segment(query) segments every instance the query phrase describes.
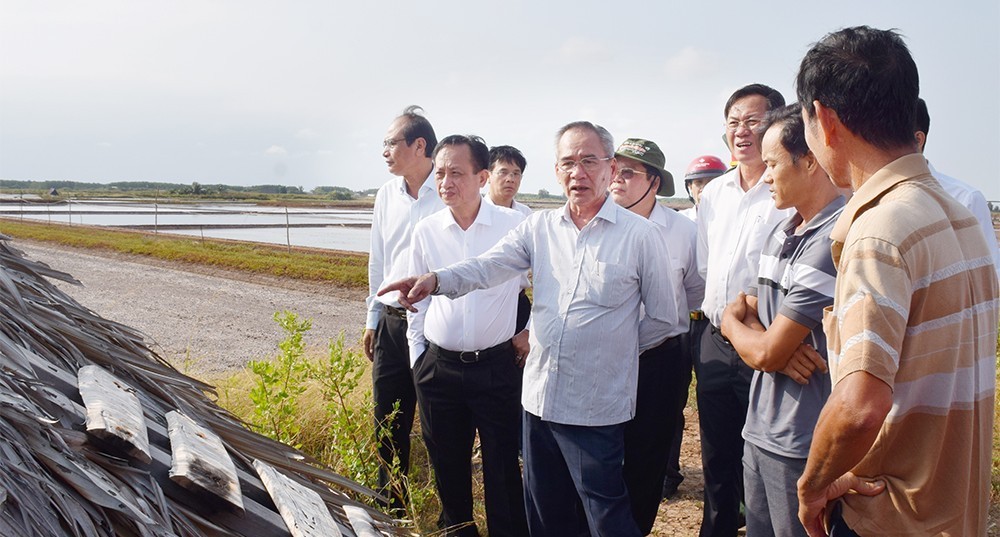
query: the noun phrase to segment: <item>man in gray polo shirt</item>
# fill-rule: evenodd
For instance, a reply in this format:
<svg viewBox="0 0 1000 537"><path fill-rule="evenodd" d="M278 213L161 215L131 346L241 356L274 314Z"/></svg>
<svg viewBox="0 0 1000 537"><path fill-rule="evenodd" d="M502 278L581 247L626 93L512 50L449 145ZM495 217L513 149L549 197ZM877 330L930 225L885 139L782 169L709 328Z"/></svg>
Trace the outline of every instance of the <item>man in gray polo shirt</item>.
<svg viewBox="0 0 1000 537"><path fill-rule="evenodd" d="M794 208L795 214L779 223L770 234L761 255L758 277L745 296L741 293L723 312L721 329L745 363L754 370L750 391L749 408L743 432L745 443L743 460L747 535L806 536L805 529L798 520L797 481L804 469L813 431L821 409L832 389L826 366L826 342L822 327L823 308L832 304L836 274L830 251L830 232L846 201L805 144L803 122L798 104L770 111L763 122L762 157L767 169L764 178L778 209Z"/></svg>

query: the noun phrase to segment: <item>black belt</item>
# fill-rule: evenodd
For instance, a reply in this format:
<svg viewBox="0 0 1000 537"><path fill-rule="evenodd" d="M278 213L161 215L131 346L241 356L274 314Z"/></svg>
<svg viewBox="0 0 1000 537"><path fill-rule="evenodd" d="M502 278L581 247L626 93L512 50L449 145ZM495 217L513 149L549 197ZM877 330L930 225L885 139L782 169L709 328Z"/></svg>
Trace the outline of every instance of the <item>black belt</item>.
<svg viewBox="0 0 1000 537"><path fill-rule="evenodd" d="M717 328L713 323L709 323L709 327L712 334L718 336L727 346L732 347L731 342L722 334L721 329Z"/></svg>
<svg viewBox="0 0 1000 537"><path fill-rule="evenodd" d="M401 319L406 320L407 316L407 310L403 308L398 308L387 305L385 305L385 310L388 315L396 317Z"/></svg>
<svg viewBox="0 0 1000 537"><path fill-rule="evenodd" d="M431 342L428 342L428 351L433 352L439 356L448 360L456 361L467 364L476 363L484 360L496 355L503 355L511 358L513 351L513 347L510 339L488 349L473 351L454 351L443 348Z"/></svg>
<svg viewBox="0 0 1000 537"><path fill-rule="evenodd" d="M672 350L683 342L682 337L688 335L685 333L665 339L664 341L654 347L648 349L640 354L640 359L644 359L648 357L655 357L662 356L664 352ZM658 353L654 353L654 351L659 351Z"/></svg>

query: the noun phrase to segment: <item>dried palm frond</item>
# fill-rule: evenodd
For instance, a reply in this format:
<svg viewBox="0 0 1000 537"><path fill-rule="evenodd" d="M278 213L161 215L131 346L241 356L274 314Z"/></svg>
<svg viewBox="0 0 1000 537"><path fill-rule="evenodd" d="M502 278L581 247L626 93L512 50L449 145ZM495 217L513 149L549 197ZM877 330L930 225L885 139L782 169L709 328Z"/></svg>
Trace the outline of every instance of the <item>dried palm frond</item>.
<svg viewBox="0 0 1000 537"><path fill-rule="evenodd" d="M112 536L289 535L252 466L253 459L265 462L292 480L317 492L344 535L371 534L372 527L383 535L408 535L408 531L394 524L390 518L358 500L377 496L373 491L338 474L295 449L255 433L211 400L212 387L177 371L151 349L143 335L135 329L100 317L68 296L46 278L80 284L70 275L29 259L0 234L0 535L35 536ZM235 464L247 512L240 514L230 504L207 493L190 490L170 481L170 449L165 414L175 410L217 435ZM77 386L77 371L88 365L98 365L135 390L148 430L151 460L147 465L131 457L118 446L85 434L85 410ZM364 528L354 531L344 506L355 520L365 519Z"/></svg>

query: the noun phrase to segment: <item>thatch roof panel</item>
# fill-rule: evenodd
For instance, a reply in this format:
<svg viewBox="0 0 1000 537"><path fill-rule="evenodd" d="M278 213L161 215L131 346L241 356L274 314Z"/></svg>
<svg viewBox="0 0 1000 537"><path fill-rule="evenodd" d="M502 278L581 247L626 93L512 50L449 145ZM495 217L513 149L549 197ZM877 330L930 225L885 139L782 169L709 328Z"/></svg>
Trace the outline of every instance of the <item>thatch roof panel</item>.
<svg viewBox="0 0 1000 537"><path fill-rule="evenodd" d="M209 398L213 388L176 370L150 349L141 333L125 325L105 319L77 303L45 278L53 278L79 284L73 277L26 258L0 234L0 535L21 537L37 535L112 536L289 535L250 462L259 459L276 468L286 476L318 493L346 535L355 535L342 506L360 509L383 535L406 535L387 516L364 505L358 498L375 496L371 490L339 475L291 447L254 433ZM168 478L171 461L165 414L175 409L216 434L235 463L247 512L243 516L219 498L183 488ZM77 386L77 370L88 365L99 365L132 387L140 401L149 436L151 463L132 461L123 451L84 432L85 411Z"/></svg>

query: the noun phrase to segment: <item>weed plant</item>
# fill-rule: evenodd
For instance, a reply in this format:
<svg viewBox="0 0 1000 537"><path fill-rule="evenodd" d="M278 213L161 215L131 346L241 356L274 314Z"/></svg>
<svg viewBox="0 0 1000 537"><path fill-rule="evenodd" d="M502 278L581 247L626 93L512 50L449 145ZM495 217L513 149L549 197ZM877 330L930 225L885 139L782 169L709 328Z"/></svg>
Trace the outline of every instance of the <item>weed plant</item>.
<svg viewBox="0 0 1000 537"><path fill-rule="evenodd" d="M340 474L375 489L379 466L378 437L388 434L388 427L375 427L368 361L359 351L346 347L344 333L328 344L325 357L315 357L303 346L303 337L311 327L311 321L284 310L273 316L285 333L275 359L250 362L247 369L217 381L220 405L251 425L256 431L300 449ZM419 439L419 421L414 427L409 476L400 475L397 461L390 465L392 480L390 486L398 491L408 487L408 503L403 520L421 534L432 534L436 529L436 517L440 509L433 483L433 475L424 445ZM375 505L371 499L358 498Z"/></svg>

